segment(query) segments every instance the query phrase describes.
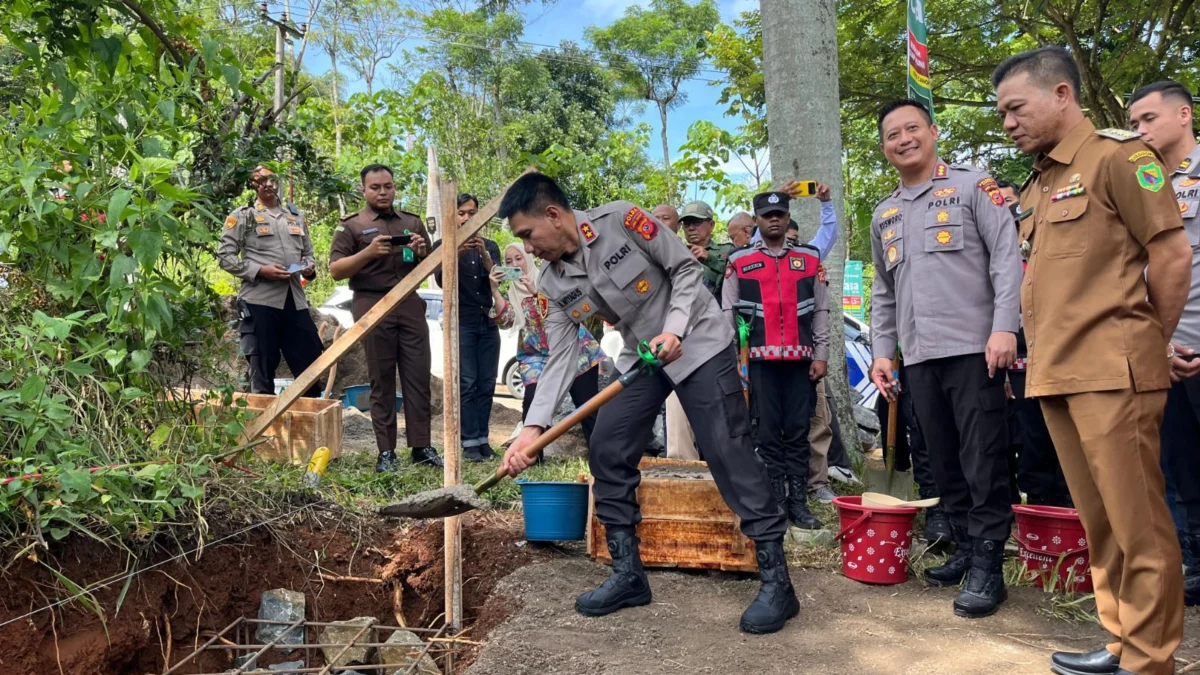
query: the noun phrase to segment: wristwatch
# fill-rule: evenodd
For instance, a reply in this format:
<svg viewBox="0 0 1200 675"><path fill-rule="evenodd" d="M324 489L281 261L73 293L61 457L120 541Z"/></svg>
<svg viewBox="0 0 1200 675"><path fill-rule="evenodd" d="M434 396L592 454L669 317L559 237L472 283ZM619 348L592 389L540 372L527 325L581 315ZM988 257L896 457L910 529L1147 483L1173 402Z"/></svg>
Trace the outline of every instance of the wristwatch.
<svg viewBox="0 0 1200 675"><path fill-rule="evenodd" d="M1169 343L1167 355L1168 360L1173 360L1177 355L1174 344L1173 343Z"/></svg>

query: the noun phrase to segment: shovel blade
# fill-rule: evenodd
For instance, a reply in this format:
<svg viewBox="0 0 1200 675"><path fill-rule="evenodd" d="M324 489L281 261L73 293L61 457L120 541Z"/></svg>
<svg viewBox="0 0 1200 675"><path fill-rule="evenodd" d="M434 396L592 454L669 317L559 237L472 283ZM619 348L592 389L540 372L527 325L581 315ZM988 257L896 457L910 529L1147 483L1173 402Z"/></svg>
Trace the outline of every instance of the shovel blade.
<svg viewBox="0 0 1200 675"><path fill-rule="evenodd" d="M912 499L912 492L914 481L912 471L890 471L883 469L868 468L865 473L866 491L884 494L906 501Z"/></svg>
<svg viewBox="0 0 1200 675"><path fill-rule="evenodd" d="M380 508L379 514L383 516L419 519L442 518L459 515L474 510L488 508L488 502L480 497L473 486L466 484L460 484L414 494L396 503Z"/></svg>

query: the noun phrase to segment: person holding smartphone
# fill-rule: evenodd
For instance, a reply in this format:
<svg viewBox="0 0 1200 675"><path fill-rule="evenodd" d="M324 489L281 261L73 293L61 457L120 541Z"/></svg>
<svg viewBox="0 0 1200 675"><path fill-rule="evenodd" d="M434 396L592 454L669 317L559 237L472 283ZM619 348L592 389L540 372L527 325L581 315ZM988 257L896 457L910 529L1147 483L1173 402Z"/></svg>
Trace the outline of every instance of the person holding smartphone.
<svg viewBox="0 0 1200 675"><path fill-rule="evenodd" d="M538 379L551 355L545 325L548 305L537 292L538 269L519 244L508 244L504 250L504 267L495 267L490 276L494 302L491 316L502 329L519 328L521 340L517 356L518 368L524 387L522 419L527 415L536 393ZM572 401L578 408L598 393L599 366L604 354L596 338L581 324L578 328L578 344L579 352L577 374L569 390ZM595 412L581 422L586 442L590 444L597 417ZM519 277L509 281L507 297L500 293L499 286L505 279L507 270L519 270ZM539 452L539 462L544 457Z"/></svg>

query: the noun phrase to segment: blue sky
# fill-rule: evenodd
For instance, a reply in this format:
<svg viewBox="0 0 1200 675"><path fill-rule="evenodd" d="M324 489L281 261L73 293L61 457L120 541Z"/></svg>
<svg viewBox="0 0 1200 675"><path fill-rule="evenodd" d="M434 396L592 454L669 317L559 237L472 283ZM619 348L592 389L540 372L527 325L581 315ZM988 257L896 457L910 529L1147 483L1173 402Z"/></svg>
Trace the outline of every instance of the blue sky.
<svg viewBox="0 0 1200 675"><path fill-rule="evenodd" d="M522 41L556 46L563 40L572 40L586 47L584 32L587 27L609 25L631 5L649 5L631 0L561 0L551 5L536 3L523 8L527 27ZM678 148L686 139L687 130L695 121L708 120L732 131L737 125L736 120L724 116L725 106L717 104L720 88L701 81L688 81L684 86L687 96L687 102L671 111L668 120L668 137L673 159L678 157ZM650 124L654 134L647 150L653 161L662 162L662 152L659 137L661 126L656 107L648 104L639 119ZM758 8L758 0L717 0L722 22L728 23L734 20L740 12ZM326 73L330 66L327 56L311 44L305 56L305 66L311 73ZM408 39L400 49L412 49L425 43L416 39ZM349 86L351 93L364 90L363 81L352 81ZM713 73L702 73L698 77L716 81L720 76ZM313 0L299 0L292 7L298 10ZM731 165L729 173L742 174L742 170ZM292 21L299 22L303 17L295 17Z"/></svg>

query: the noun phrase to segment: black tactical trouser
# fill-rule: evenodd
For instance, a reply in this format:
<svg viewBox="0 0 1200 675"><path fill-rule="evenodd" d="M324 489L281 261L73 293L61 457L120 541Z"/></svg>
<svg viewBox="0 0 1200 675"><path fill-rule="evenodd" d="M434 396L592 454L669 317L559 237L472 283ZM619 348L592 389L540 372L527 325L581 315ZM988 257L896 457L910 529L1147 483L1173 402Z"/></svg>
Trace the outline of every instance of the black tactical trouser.
<svg viewBox="0 0 1200 675"><path fill-rule="evenodd" d="M1041 407L1037 400L1025 397L1026 372L1009 370L1008 377L1015 399L1008 402L1011 417L1010 434L1016 429L1015 437L1010 436L1010 443L1019 447L1016 462L1016 480L1019 490L1025 493L1028 504L1072 507L1071 498L1052 439L1046 426ZM1013 502L1018 503L1021 495L1013 495Z"/></svg>
<svg viewBox="0 0 1200 675"><path fill-rule="evenodd" d="M749 365L751 406L758 421L757 431L758 451L771 476L782 476L797 479L804 484L808 482L811 451L809 432L816 397L815 384L809 378L810 361L751 361Z"/></svg>
<svg viewBox="0 0 1200 675"><path fill-rule="evenodd" d="M906 378L919 424L928 445L931 463L944 510L953 524L966 528L971 537L1004 541L1009 536L1012 518L1007 454L1008 440L1003 370L989 379L984 355L980 353L936 359L906 366Z"/></svg>
<svg viewBox="0 0 1200 675"><path fill-rule="evenodd" d="M722 496L731 509L741 520L741 527L746 536L756 541L769 541L781 539L788 529L784 513L773 497L765 465L755 452L749 429L749 414L737 368L736 352L732 344L675 385L662 373L639 377L614 399L599 410L588 462L594 479L595 513L605 527L634 527L642 520L635 492L642 478L637 466L650 439L654 420L670 392L675 391L692 426L696 441Z"/></svg>
<svg viewBox="0 0 1200 675"><path fill-rule="evenodd" d="M251 393L273 395L275 374L281 359L281 352L295 378L304 372L323 352L323 344L307 309L297 310L292 295L289 291L283 310L246 302L246 308L250 316L242 319L241 330L244 339L253 336L252 340L243 339L243 350L250 365ZM323 383L319 381L303 394L308 397L320 397L323 391Z"/></svg>
<svg viewBox="0 0 1200 675"><path fill-rule="evenodd" d="M1200 536L1200 378L1191 378L1174 384L1168 393L1160 435L1164 463L1170 474L1170 478L1175 488L1177 503L1182 511L1186 523L1187 535L1194 537Z"/></svg>

